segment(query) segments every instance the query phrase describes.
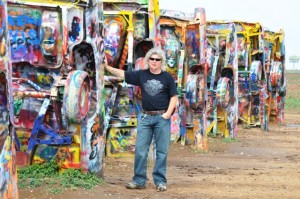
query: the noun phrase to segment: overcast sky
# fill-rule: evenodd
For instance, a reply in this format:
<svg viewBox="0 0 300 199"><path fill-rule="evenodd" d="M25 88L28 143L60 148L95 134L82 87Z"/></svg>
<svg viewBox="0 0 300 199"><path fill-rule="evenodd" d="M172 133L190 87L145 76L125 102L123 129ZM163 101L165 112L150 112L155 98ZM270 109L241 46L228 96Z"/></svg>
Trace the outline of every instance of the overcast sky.
<svg viewBox="0 0 300 199"><path fill-rule="evenodd" d="M160 0L160 9L169 9L187 12L193 12L194 8L201 7L205 8L206 12L206 20L238 20L250 22L258 22L270 30L275 32L283 29L285 33L286 59L286 65L288 69L296 68L300 71L300 63L294 65L289 61L289 57L293 55L300 56L300 0L270 1L272 0L250 0L246 1L236 0Z"/></svg>

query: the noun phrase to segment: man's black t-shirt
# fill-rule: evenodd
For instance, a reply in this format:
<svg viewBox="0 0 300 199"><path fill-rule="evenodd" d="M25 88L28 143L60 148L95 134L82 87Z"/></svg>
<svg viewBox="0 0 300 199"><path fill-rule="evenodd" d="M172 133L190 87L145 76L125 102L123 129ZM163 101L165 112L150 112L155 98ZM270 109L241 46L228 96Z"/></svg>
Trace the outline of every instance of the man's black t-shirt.
<svg viewBox="0 0 300 199"><path fill-rule="evenodd" d="M175 82L172 76L167 72L163 71L159 74L152 74L149 69L144 70L132 71L125 71L125 81L129 84L135 85L140 87L142 91L142 106L144 110L149 111L160 110L164 110L168 108L169 104L170 98L178 94L177 93Z"/></svg>

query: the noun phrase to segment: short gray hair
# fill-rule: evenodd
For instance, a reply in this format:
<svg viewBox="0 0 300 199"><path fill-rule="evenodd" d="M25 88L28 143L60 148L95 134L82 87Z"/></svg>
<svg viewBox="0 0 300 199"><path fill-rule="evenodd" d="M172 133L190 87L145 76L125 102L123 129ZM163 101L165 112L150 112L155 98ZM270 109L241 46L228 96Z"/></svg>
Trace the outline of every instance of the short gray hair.
<svg viewBox="0 0 300 199"><path fill-rule="evenodd" d="M144 62L145 66L145 69L148 69L149 67L148 63L149 61L150 56L154 55L158 55L161 59L161 69L162 71L166 71L166 67L165 62L166 61L165 52L160 48L157 47L150 49L145 56Z"/></svg>

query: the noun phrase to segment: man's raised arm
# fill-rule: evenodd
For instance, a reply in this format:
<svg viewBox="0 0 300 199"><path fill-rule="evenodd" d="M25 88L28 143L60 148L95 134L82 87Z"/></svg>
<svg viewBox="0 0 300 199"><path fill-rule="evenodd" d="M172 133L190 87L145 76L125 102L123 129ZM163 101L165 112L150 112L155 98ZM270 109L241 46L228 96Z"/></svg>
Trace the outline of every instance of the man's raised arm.
<svg viewBox="0 0 300 199"><path fill-rule="evenodd" d="M124 70L119 69L115 68L112 67L107 64L107 61L104 62L105 69L113 75L118 77L125 78L125 74Z"/></svg>

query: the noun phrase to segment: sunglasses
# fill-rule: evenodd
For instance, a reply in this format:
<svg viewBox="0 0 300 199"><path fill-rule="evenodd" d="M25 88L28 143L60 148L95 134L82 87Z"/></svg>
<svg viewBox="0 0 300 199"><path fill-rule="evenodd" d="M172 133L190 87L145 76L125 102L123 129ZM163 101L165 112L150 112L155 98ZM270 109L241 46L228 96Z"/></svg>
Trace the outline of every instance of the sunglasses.
<svg viewBox="0 0 300 199"><path fill-rule="evenodd" d="M151 58L150 56L149 60L153 61L157 61L157 62L162 60L159 58Z"/></svg>

